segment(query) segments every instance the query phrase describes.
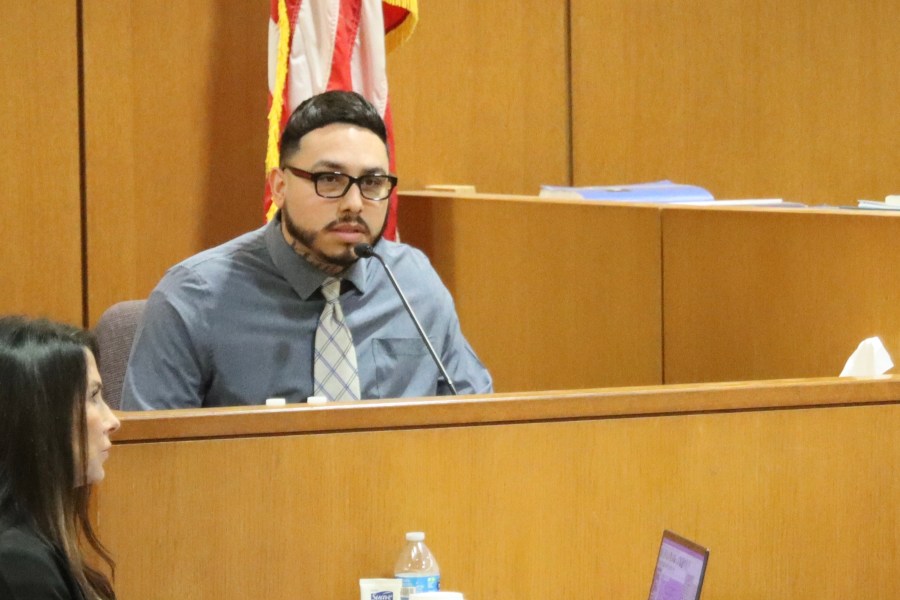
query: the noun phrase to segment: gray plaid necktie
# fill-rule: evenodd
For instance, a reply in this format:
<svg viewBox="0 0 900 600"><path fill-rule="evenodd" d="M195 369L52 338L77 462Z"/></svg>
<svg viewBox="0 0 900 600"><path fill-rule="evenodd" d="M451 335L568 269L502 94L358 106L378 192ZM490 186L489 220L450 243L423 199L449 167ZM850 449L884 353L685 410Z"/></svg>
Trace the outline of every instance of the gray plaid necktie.
<svg viewBox="0 0 900 600"><path fill-rule="evenodd" d="M324 396L331 400L360 400L360 390L356 355L351 333L344 321L343 311L339 302L340 286L340 279L329 277L322 284L322 293L325 298L326 303L320 316L315 338L314 389L315 395Z"/></svg>

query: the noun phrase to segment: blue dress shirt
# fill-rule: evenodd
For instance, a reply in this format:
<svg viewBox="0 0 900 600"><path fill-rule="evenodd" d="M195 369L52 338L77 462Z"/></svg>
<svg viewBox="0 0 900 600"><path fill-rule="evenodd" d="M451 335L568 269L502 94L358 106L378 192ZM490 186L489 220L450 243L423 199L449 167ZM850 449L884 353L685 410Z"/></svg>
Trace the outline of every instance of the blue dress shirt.
<svg viewBox="0 0 900 600"><path fill-rule="evenodd" d="M319 288L327 275L296 254L283 238L278 218L268 225L183 261L169 270L148 299L142 323L136 334L123 387L122 409L137 410L263 404L267 398L278 397L300 403L313 394L313 364L315 332L324 301ZM438 384L439 373L382 267L373 259L361 259L341 275L344 280L340 301L355 344L363 399L432 396L449 392ZM493 387L490 375L463 336L451 296L423 253L409 246L382 240L375 248L391 268L460 394L490 393Z"/></svg>

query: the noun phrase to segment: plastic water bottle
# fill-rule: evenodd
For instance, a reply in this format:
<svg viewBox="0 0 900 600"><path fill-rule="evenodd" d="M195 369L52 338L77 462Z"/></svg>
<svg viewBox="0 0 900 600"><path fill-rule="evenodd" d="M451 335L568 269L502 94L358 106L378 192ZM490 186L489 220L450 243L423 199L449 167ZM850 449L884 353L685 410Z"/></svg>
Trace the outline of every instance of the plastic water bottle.
<svg viewBox="0 0 900 600"><path fill-rule="evenodd" d="M407 532L406 537L407 543L399 556L395 565L395 577L402 580L401 600L408 600L412 593L421 592L438 591L440 587L440 575L439 566L435 558L424 542L425 536L424 532Z"/></svg>

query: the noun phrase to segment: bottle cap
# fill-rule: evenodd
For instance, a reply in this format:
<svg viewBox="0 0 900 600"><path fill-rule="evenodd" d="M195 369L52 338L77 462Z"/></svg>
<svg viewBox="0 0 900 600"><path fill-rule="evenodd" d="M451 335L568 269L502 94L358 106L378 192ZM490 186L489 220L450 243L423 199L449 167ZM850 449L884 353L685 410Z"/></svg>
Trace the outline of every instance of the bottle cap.
<svg viewBox="0 0 900 600"><path fill-rule="evenodd" d="M414 541L416 542L425 540L425 532L406 532L406 541Z"/></svg>

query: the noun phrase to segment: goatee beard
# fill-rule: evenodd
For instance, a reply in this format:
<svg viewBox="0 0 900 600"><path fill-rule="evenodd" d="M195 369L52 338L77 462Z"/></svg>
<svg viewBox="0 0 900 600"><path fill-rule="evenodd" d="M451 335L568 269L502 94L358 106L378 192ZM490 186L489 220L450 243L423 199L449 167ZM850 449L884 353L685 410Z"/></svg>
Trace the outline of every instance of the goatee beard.
<svg viewBox="0 0 900 600"><path fill-rule="evenodd" d="M359 259L350 247L338 255L328 255L316 249L315 244L320 231L303 229L292 219L286 205L284 205L280 212L285 231L294 239L290 244L296 253L318 268L331 274L338 273L352 266ZM333 221L325 226L325 230L342 223L353 223L362 226L366 233L371 233L368 225L360 216ZM370 242L373 247L379 242L383 235L388 215L385 213L385 220L378 233Z"/></svg>

